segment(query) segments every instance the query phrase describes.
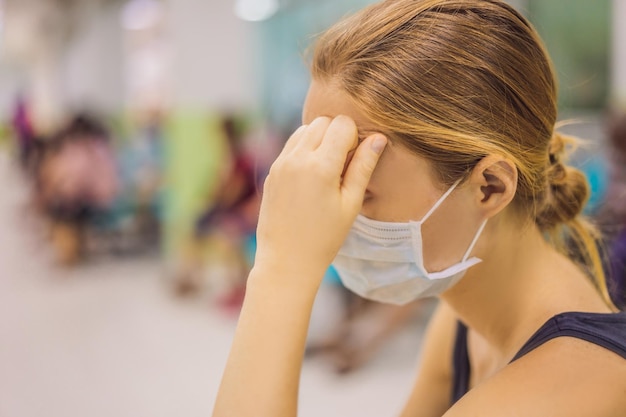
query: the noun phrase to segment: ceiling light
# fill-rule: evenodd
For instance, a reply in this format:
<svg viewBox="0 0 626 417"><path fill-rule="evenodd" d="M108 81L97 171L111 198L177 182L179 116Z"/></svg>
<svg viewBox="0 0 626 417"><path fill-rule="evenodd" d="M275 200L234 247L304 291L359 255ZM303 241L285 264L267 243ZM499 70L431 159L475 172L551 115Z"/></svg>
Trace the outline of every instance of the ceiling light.
<svg viewBox="0 0 626 417"><path fill-rule="evenodd" d="M236 16L243 20L250 21L262 21L270 18L278 11L279 7L278 0L236 0L234 9Z"/></svg>

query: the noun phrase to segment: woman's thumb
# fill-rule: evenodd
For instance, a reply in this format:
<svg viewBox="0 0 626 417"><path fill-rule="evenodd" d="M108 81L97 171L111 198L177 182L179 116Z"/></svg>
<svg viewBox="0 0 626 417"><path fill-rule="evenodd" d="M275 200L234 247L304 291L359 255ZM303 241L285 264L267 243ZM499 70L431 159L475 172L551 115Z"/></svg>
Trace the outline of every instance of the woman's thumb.
<svg viewBox="0 0 626 417"><path fill-rule="evenodd" d="M354 204L358 204L359 209L361 207L366 187L382 153L387 143L387 138L380 134L375 134L365 139L357 148L352 159L349 164L345 173L342 184L343 194Z"/></svg>

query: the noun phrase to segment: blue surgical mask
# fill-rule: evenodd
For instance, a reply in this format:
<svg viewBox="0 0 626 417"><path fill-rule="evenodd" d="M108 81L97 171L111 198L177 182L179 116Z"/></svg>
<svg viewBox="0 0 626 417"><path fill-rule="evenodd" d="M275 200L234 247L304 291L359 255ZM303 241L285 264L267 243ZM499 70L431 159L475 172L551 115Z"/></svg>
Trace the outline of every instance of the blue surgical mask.
<svg viewBox="0 0 626 417"><path fill-rule="evenodd" d="M437 296L458 282L468 268L482 261L478 258L469 256L485 226L487 219L482 222L461 261L441 271L429 273L424 266L421 226L459 184L460 179L440 198L420 221L411 221L407 223L387 222L377 221L358 215L349 233L333 263L343 283L348 289L365 298L385 303L401 305L420 298Z"/></svg>

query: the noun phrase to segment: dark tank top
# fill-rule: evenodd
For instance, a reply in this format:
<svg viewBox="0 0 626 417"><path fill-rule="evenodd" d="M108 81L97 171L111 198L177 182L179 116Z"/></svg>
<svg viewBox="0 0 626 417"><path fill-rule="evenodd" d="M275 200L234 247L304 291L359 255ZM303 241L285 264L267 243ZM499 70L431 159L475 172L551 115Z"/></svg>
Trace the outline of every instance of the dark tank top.
<svg viewBox="0 0 626 417"><path fill-rule="evenodd" d="M626 312L604 314L600 313L569 312L556 315L550 319L528 340L511 361L511 363L553 338L564 336L574 337L603 347L617 354L626 359ZM470 371L470 365L467 344L467 327L459 321L458 323L453 356L452 405L469 391Z"/></svg>

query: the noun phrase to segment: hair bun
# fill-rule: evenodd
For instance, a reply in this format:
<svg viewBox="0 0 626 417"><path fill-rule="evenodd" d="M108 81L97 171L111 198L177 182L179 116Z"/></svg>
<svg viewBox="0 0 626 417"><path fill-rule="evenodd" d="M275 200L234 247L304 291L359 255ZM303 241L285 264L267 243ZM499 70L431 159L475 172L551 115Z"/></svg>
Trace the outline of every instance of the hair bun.
<svg viewBox="0 0 626 417"><path fill-rule="evenodd" d="M551 230L560 224L567 223L575 219L582 211L589 197L589 186L585 175L579 170L565 164L562 160L568 144L574 142L574 140L555 131L549 144L547 169L545 174L547 183L545 195L536 217L537 224L543 230Z"/></svg>

